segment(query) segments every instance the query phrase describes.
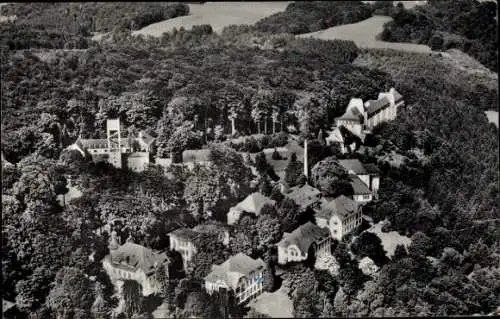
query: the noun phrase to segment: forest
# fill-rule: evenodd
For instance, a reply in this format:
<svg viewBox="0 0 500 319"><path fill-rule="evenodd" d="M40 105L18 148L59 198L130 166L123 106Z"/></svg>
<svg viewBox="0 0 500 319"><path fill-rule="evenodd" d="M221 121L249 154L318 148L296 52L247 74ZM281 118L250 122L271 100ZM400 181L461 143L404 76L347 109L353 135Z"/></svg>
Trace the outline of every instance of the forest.
<svg viewBox="0 0 500 319"><path fill-rule="evenodd" d="M350 155L378 166L381 171L380 199L364 211L376 221L388 219L387 230L395 230L412 238L410 247L398 246L393 257L387 258L379 239L365 232L350 243L351 236L332 246L339 268L337 276L302 263L289 265L281 276L283 286L289 287L296 317L375 316L444 316L492 312L500 303L499 237L498 218L499 206L498 128L487 122L483 110L498 109L498 84L493 80L461 71L435 55L359 49L351 41L323 41L257 31L251 26L232 26L215 35L210 26L199 26L190 31L179 29L158 38L132 37L128 28L114 30L104 42L79 50L42 50L37 43L25 44L24 50L2 50L2 153L14 166L2 166L2 298L15 301L17 308L31 318L103 318L118 302L100 260L109 253L107 227L111 220L123 239L132 234L137 243L160 250L168 247L168 231L208 223L218 224L227 209L257 189L277 202L264 208L259 217L244 216L232 230L230 244L225 247L208 237L200 237L202 248L186 273L179 270L179 255L170 251L172 279L161 297L140 298L132 284L127 282L124 318L151 318L152 309L165 301L170 317L200 316L205 317L256 317L264 315L236 306L233 296L207 295L199 284L214 263L220 263L239 251L262 259L274 270L276 262L275 246L284 232L292 230L311 218L307 211L300 213L295 203L270 186L273 175L261 149L284 145L288 123L298 128L301 138L310 138L311 183L333 194L339 191L330 185L332 180L342 181L346 173L329 167L341 155L324 145L324 132L344 110L351 97L373 99L394 85L407 102L395 121L379 126L366 147L373 150ZM214 167L196 167L193 172L173 166L166 171L156 165L138 174L80 157L78 152L63 150L81 134L87 139L104 135L105 118L118 116L130 130L144 129L158 139L157 155L164 156L207 143L213 153ZM249 139L243 144L217 143L231 130L229 116L235 116L238 135L269 133L267 138ZM294 156L290 157L285 178L291 186L306 183L301 162ZM85 194L64 208L55 199L67 191L67 175ZM373 259L380 270L375 278L362 274L357 261L365 255ZM407 159L398 167L379 161L380 157L394 150ZM282 132L271 135L275 119L286 123ZM255 167L261 176L253 187L251 166ZM254 161L240 155L238 151L257 153ZM279 285L272 273L268 281L272 291Z"/></svg>
<svg viewBox="0 0 500 319"><path fill-rule="evenodd" d="M403 6L398 6L391 14L393 21L389 22L384 26L384 30L380 36L382 41L397 42L412 42L422 44L427 44L434 50L445 50L453 48L457 48L470 55L496 73L498 68L498 27L496 18L497 14L497 3L493 1L460 0L458 1L427 1L425 5L406 10Z"/></svg>
<svg viewBox="0 0 500 319"><path fill-rule="evenodd" d="M284 12L276 13L257 22L253 28L257 31L276 34L283 33L299 34L313 32L329 28L338 25L353 23L358 22L371 17L371 6L361 1L296 1L289 4Z"/></svg>

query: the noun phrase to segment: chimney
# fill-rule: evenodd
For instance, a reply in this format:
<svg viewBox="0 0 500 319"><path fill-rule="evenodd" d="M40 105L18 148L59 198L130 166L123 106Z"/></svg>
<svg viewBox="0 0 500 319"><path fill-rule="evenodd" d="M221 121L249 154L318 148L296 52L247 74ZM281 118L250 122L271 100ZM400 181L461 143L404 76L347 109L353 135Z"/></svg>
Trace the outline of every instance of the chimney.
<svg viewBox="0 0 500 319"><path fill-rule="evenodd" d="M307 178L308 176L308 154L307 143L307 139L305 139L304 142L304 174Z"/></svg>

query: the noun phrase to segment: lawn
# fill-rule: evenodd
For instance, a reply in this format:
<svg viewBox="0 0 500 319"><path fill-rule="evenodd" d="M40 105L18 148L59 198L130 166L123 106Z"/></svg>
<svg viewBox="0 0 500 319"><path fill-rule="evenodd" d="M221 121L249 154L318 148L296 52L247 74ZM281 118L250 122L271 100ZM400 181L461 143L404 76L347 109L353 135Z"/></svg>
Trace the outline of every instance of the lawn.
<svg viewBox="0 0 500 319"><path fill-rule="evenodd" d="M190 12L188 16L179 17L152 24L132 33L135 35L141 34L159 37L165 32L169 32L176 28L184 27L186 30L190 29L195 25L210 24L215 32L219 32L225 27L230 25L249 24L253 24L263 18L279 12L284 11L289 2L285 1L281 2L207 2L203 4L189 4Z"/></svg>
<svg viewBox="0 0 500 319"><path fill-rule="evenodd" d="M272 293L265 292L259 296L253 301L250 303L250 307L254 308L258 312L269 316L272 318L289 318L293 317L293 304L286 292L282 289Z"/></svg>
<svg viewBox="0 0 500 319"><path fill-rule="evenodd" d="M405 236L400 235L398 232L394 231L383 233L381 229L383 225L383 221L381 221L365 231L371 232L377 235L381 239L383 247L386 252L387 257L391 258L393 256L395 249L398 244L401 244L407 247L411 244L411 239Z"/></svg>
<svg viewBox="0 0 500 319"><path fill-rule="evenodd" d="M326 40L338 39L354 41L358 47L367 48L384 48L425 53L430 53L431 51L429 47L425 45L414 44L410 43L399 43L387 42L376 40L376 36L382 32L384 23L391 21L392 18L385 16L374 16L370 18L357 23L342 25L315 32L299 35L299 37L309 37Z"/></svg>

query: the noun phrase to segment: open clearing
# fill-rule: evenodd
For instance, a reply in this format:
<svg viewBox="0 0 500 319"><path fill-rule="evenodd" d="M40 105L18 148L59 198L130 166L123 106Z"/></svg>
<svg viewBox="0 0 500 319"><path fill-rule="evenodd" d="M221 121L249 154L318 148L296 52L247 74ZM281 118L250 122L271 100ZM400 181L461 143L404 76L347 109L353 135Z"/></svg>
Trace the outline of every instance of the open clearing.
<svg viewBox="0 0 500 319"><path fill-rule="evenodd" d="M370 228L365 231L371 232L377 235L381 239L383 247L386 252L387 257L391 258L394 254L395 249L398 244L401 244L407 247L411 244L411 239L405 236L400 235L397 231L393 231L385 233L381 230L383 222L379 222Z"/></svg>
<svg viewBox="0 0 500 319"><path fill-rule="evenodd" d="M293 307L292 301L290 299L284 289L280 289L272 293L265 292L250 303L250 307L254 308L258 312L269 316L272 318L289 318L293 317L292 311Z"/></svg>
<svg viewBox="0 0 500 319"><path fill-rule="evenodd" d="M385 16L375 16L357 23L341 25L315 32L299 35L297 37L314 38L326 40L338 39L345 40L353 40L357 46L363 48L369 48L392 49L406 51L425 53L429 53L432 51L428 46L424 45L408 43L401 43L387 42L376 40L376 36L382 32L384 23L392 20L392 18Z"/></svg>
<svg viewBox="0 0 500 319"><path fill-rule="evenodd" d="M498 111L485 111L485 113L487 117L489 122L495 124L495 125L498 129L499 115Z"/></svg>
<svg viewBox="0 0 500 319"><path fill-rule="evenodd" d="M169 32L176 28L184 27L184 29L189 30L195 25L210 24L215 32L219 32L225 27L230 25L253 24L263 18L278 12L284 11L289 2L284 1L282 2L207 2L203 4L189 4L190 12L188 16L179 17L152 24L132 33L134 35L149 35L159 37L165 32Z"/></svg>

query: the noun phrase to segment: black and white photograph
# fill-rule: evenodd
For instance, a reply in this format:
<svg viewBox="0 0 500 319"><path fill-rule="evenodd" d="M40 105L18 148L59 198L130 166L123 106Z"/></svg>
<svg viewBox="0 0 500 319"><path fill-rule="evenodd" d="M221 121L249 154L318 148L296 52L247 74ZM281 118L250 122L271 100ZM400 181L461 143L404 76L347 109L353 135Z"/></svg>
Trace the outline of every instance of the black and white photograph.
<svg viewBox="0 0 500 319"><path fill-rule="evenodd" d="M498 0L430 0L426 1L382 1L8 2L0 3L0 65L2 229L2 319L330 318L500 316L500 174L499 161Z"/></svg>

